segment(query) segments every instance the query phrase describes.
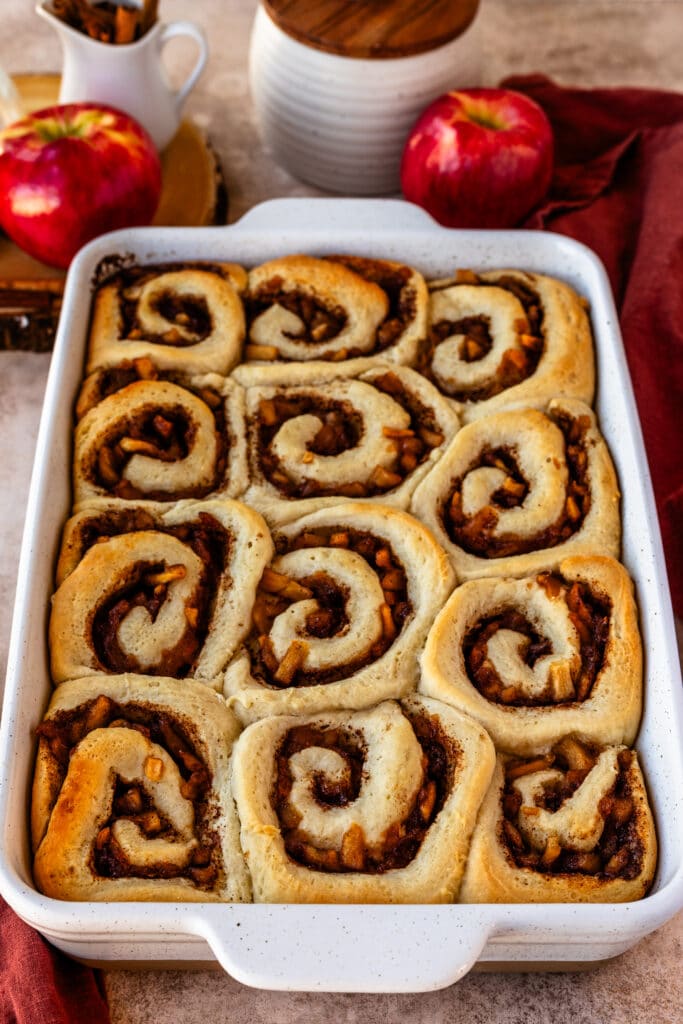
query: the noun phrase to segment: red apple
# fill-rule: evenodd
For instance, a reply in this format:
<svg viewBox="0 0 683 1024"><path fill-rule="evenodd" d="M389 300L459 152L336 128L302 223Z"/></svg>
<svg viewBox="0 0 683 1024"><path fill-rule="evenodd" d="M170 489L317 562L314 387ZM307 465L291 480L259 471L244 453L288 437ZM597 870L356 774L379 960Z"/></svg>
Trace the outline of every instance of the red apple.
<svg viewBox="0 0 683 1024"><path fill-rule="evenodd" d="M105 106L80 103L49 107L23 118L0 133L0 225L19 246L38 259L55 266L66 267L79 248L97 235L117 228L150 223L157 208L161 189L161 166L154 144L141 126L127 114Z"/></svg>
<svg viewBox="0 0 683 1024"><path fill-rule="evenodd" d="M546 194L551 180L553 163L553 134L548 118L537 104L522 94L502 89L472 89L449 92L438 98L423 112L408 138L402 158L401 183L405 198L423 207L439 222L449 227L506 228L518 224Z"/></svg>

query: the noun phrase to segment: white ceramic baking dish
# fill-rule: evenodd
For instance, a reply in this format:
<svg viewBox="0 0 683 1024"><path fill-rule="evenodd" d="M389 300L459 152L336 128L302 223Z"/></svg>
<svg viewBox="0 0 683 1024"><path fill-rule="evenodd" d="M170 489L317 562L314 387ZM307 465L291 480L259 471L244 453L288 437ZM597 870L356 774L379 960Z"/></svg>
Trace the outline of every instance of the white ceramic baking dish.
<svg viewBox="0 0 683 1024"><path fill-rule="evenodd" d="M176 964L216 961L240 982L270 989L399 992L435 989L459 980L472 966L561 962L574 967L620 954L683 907L683 708L680 675L664 561L646 459L615 312L604 270L592 252L565 237L533 232L465 232L442 229L416 207L394 201L354 200L276 200L256 208L230 228L127 230L100 238L83 250L71 266L43 411L22 549L0 745L0 890L18 914L68 954L98 962ZM34 759L33 731L42 717L50 692L46 647L46 622L60 531L70 509L70 461L73 401L81 378L93 273L101 259L114 253L132 254L140 263L195 259L232 260L251 265L295 250L315 253L346 252L405 260L431 276L443 276L456 267L488 268L511 266L546 272L567 280L590 300L598 359L600 424L615 459L623 492L623 560L636 581L645 653L646 677L645 714L637 745L643 762L658 827L660 857L654 891L640 903L613 905L404 906L268 906L264 905L69 903L44 898L32 886L26 812Z"/></svg>

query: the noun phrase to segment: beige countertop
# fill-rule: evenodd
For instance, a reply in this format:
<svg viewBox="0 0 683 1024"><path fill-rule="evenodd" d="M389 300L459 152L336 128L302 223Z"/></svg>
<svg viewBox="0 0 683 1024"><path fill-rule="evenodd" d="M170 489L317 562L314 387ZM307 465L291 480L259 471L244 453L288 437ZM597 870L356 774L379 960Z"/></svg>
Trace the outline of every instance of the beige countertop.
<svg viewBox="0 0 683 1024"><path fill-rule="evenodd" d="M450 990L420 995L322 995L264 992L247 989L220 972L107 972L106 981L113 1024L190 1024L211 1022L296 1024L404 1022L408 1024L450 1024L461 1021L492 1024L607 1024L613 1022L677 1024L683 1016L683 913L629 952L593 971L579 974L471 974ZM562 83L603 86L636 85L683 91L683 0L482 0L486 84L494 84L508 74L541 71ZM206 28L212 49L209 64L188 105L187 112L207 129L224 165L233 220L259 201L276 196L317 194L271 163L259 140L249 97L246 72L246 53L255 0L161 0L163 20L190 16ZM0 467L0 509L2 556L0 563L0 678L4 677L21 531L39 417L50 356L1 352L0 357L0 433L4 449ZM14 0L3 4L0 62L10 72L59 70L61 62L59 46L49 27L33 15L33 0ZM192 58L191 48L174 42L170 58L180 74Z"/></svg>

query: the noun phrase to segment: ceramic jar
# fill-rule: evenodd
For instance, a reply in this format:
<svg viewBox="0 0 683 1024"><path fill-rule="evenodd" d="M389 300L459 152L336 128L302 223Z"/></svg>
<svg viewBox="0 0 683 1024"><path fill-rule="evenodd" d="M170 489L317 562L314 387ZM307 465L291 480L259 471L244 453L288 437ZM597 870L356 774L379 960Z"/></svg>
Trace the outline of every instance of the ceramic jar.
<svg viewBox="0 0 683 1024"><path fill-rule="evenodd" d="M331 192L365 195L388 193L398 190L401 153L409 131L423 109L440 94L453 88L480 84L480 38L477 18L460 34L443 45L413 55L385 58L362 58L334 53L306 44L283 30L261 5L256 14L250 48L250 86L264 142L276 160L296 177Z"/></svg>

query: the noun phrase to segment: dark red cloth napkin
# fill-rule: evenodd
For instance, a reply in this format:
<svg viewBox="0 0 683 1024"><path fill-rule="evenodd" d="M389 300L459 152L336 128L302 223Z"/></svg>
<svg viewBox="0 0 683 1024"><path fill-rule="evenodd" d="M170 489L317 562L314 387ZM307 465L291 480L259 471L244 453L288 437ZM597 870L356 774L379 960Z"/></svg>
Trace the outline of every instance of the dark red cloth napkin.
<svg viewBox="0 0 683 1024"><path fill-rule="evenodd" d="M50 946L32 929L23 923L4 901L0 900L0 1024L109 1024L110 1018L99 973L76 963Z"/></svg>
<svg viewBox="0 0 683 1024"><path fill-rule="evenodd" d="M542 76L508 78L504 85L529 95L544 109L554 128L556 144L556 169L548 198L523 226L546 229L568 235L590 246L605 263L616 301L652 475L675 611L683 617L683 95L643 89L609 89L591 90L561 87ZM621 480L622 490L630 484Z"/></svg>

